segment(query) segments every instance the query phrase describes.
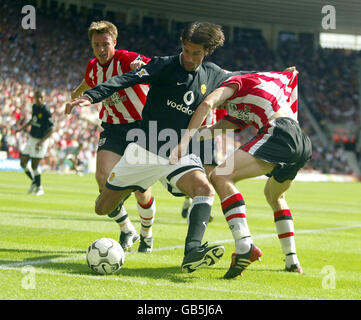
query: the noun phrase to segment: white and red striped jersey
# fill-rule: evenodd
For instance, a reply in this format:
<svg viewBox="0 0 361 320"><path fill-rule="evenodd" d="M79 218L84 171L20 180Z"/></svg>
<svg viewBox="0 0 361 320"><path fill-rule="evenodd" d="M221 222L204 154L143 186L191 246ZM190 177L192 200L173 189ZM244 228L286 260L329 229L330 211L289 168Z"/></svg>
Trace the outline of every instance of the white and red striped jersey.
<svg viewBox="0 0 361 320"><path fill-rule="evenodd" d="M227 109L228 115L225 116L225 119L238 125L240 129L244 129L249 126L259 129L265 126L271 126L269 121L276 112L282 116L291 118L297 122L297 87L298 71L290 71L286 72L266 72L232 76L220 86L236 85L237 88L232 97L227 100Z"/></svg>
<svg viewBox="0 0 361 320"><path fill-rule="evenodd" d="M218 121L222 119L227 113L228 112L224 109L215 109L213 108L209 113L206 118L202 124L202 126L207 125L213 125Z"/></svg>
<svg viewBox="0 0 361 320"><path fill-rule="evenodd" d="M149 88L148 84L138 84L117 92L102 102L102 107L99 113L99 117L100 121L114 124L127 123L133 122L137 120L142 120L141 114L144 106ZM97 85L102 83L116 75L121 75L130 71L131 72L130 63L136 59L141 59L147 64L151 59L137 53L124 50L115 50L115 53L112 59L105 65L101 65L97 58L93 58L88 63L84 79L89 86L93 88Z"/></svg>

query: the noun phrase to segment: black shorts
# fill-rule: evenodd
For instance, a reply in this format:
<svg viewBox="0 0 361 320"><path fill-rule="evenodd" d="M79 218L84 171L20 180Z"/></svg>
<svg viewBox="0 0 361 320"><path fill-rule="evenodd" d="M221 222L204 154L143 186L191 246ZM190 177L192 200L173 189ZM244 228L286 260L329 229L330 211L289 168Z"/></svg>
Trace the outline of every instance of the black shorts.
<svg viewBox="0 0 361 320"><path fill-rule="evenodd" d="M123 157L124 151L129 143L134 141L127 141L127 133L132 129L139 129L140 120L135 122L122 124L112 124L103 122L102 125L103 130L100 134L99 142L97 151L106 150L111 151Z"/></svg>
<svg viewBox="0 0 361 320"><path fill-rule="evenodd" d="M255 157L277 165L267 176L273 176L275 180L281 183L287 180L293 180L296 176L298 172L312 156L312 147L311 142L307 135L303 132L298 123L294 120L290 118L278 118L271 121L272 127L264 127L260 129L255 137L241 147L241 149L251 154Z"/></svg>

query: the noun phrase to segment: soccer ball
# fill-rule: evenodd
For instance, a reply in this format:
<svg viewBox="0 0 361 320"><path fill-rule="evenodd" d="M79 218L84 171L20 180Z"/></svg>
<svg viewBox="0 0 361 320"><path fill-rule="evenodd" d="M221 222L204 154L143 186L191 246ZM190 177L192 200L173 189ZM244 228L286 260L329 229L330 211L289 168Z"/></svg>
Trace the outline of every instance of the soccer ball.
<svg viewBox="0 0 361 320"><path fill-rule="evenodd" d="M122 266L124 262L125 256L124 250L118 242L110 238L102 238L93 242L89 247L87 253L86 258L88 265L92 271L98 274L111 274L117 272Z"/></svg>

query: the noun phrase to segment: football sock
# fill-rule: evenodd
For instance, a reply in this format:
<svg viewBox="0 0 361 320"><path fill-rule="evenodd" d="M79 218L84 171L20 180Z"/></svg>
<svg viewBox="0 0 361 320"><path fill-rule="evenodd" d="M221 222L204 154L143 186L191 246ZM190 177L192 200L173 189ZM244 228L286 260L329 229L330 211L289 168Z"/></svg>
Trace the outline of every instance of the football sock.
<svg viewBox="0 0 361 320"><path fill-rule="evenodd" d="M41 171L40 169L36 169L33 171L34 175L34 181L37 187L40 187L41 185Z"/></svg>
<svg viewBox="0 0 361 320"><path fill-rule="evenodd" d="M246 212L245 201L240 193L236 193L226 198L221 202L222 210L232 234L235 241L235 253L240 254L246 253L250 250L252 242L251 236L246 217Z"/></svg>
<svg viewBox="0 0 361 320"><path fill-rule="evenodd" d="M32 180L34 180L34 173L30 165L29 166L29 162L28 164L24 170L25 174Z"/></svg>
<svg viewBox="0 0 361 320"><path fill-rule="evenodd" d="M34 177L33 170L30 169L30 170L27 168L24 169L25 174L29 177L30 180L34 180Z"/></svg>
<svg viewBox="0 0 361 320"><path fill-rule="evenodd" d="M184 253L186 254L193 248L201 246L202 239L208 223L214 198L215 197L203 196L195 196L193 200L189 215L189 221L188 230L185 242L185 249Z"/></svg>
<svg viewBox="0 0 361 320"><path fill-rule="evenodd" d="M154 197L151 197L150 201L146 204L141 204L138 200L137 204L141 225L140 234L145 237L151 237L152 235L152 226L154 222L155 216L156 207L155 206L155 201Z"/></svg>
<svg viewBox="0 0 361 320"><path fill-rule="evenodd" d="M280 241L283 253L287 256L289 256L288 260L293 259L292 255L296 257L296 249L294 237L294 228L293 219L291 213L289 209L285 209L274 212L274 220L276 227L277 234Z"/></svg>
<svg viewBox="0 0 361 320"><path fill-rule="evenodd" d="M121 203L113 212L108 215L111 218L118 224L122 232L127 233L131 231L135 231L135 229L131 222L123 205Z"/></svg>

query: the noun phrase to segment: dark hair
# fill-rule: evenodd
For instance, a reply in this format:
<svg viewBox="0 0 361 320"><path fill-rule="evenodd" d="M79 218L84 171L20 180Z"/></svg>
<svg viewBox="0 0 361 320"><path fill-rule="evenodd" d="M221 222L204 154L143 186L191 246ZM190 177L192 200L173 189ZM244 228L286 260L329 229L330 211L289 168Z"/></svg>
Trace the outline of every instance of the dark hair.
<svg viewBox="0 0 361 320"><path fill-rule="evenodd" d="M213 53L216 48L223 46L225 39L225 37L221 26L212 23L204 22L193 22L186 27L182 32L180 36L180 39L182 42L187 41L197 44L203 45L204 49L209 51L209 55Z"/></svg>

